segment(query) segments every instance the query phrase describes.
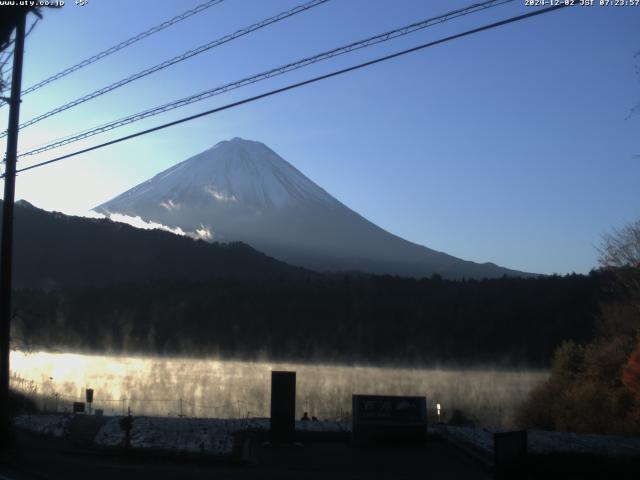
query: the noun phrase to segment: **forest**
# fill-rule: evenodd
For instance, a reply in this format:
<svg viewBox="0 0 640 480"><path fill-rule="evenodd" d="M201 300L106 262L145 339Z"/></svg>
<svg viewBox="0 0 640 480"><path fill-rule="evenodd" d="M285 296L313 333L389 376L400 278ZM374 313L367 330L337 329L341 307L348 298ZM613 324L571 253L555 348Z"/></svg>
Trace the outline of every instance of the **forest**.
<svg viewBox="0 0 640 480"><path fill-rule="evenodd" d="M549 379L533 390L528 400L521 408L518 416L521 427L577 432L636 436L640 434L640 219L606 236L600 252L601 271L607 272L608 284L608 299L600 305L595 325L595 335L591 340L584 342L569 340L556 349L553 355Z"/></svg>
<svg viewBox="0 0 640 480"><path fill-rule="evenodd" d="M609 294L607 274L597 270L587 275L512 277L482 280L450 280L436 276L420 279L350 273L318 273L285 264L240 243L221 244L200 241L159 230L142 230L104 219L79 218L42 210L20 201L16 206L16 254L14 269L14 311L12 341L15 348L187 355L215 355L227 358L319 361L410 365L483 365L548 367L554 350L568 340L582 344L594 335L594 319Z"/></svg>
<svg viewBox="0 0 640 480"><path fill-rule="evenodd" d="M349 275L276 275L270 278L214 278L199 282L159 281L86 288L40 289L20 289L15 294L15 313L12 338L18 348L41 348L91 352L97 351L189 355L215 355L227 358L320 361L408 365L412 366L442 364L547 367L555 349L565 341L585 342L592 337L598 306L608 296L606 274L595 271L589 275L547 276L535 278L506 278L478 281L447 281L437 276L420 280L387 276Z"/></svg>

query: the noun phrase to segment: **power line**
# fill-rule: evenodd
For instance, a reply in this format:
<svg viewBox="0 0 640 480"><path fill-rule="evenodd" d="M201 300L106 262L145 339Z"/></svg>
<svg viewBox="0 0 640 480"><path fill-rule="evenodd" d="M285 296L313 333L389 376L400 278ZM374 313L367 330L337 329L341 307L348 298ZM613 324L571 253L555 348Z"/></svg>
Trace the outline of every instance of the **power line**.
<svg viewBox="0 0 640 480"><path fill-rule="evenodd" d="M569 6L568 4L561 4L534 11L479 27L433 41L349 67L289 85L203 112L189 116L167 123L106 142L26 167L17 170L17 172L23 172L108 146L170 127L202 117L216 113L294 89L376 64L411 53L460 38L550 12ZM3 174L0 178L4 178Z"/></svg>
<svg viewBox="0 0 640 480"><path fill-rule="evenodd" d="M197 55L272 24L278 22L327 2L328 0L312 0L244 28L225 36L174 57L159 64L136 73L118 81L69 102L49 111L35 117L21 124L19 128L24 128L90 100L105 94L139 79L169 67ZM4 137L7 132L3 132L0 136L0 138Z"/></svg>
<svg viewBox="0 0 640 480"><path fill-rule="evenodd" d="M441 15L408 25L327 51L286 64L261 73L257 74L156 107L58 139L44 146L33 149L19 155L19 157L38 154L68 144L150 117L218 95L225 93L238 88L280 75L341 55L387 41L466 15L514 1L515 0L492 0L476 4Z"/></svg>
<svg viewBox="0 0 640 480"><path fill-rule="evenodd" d="M73 72L98 61L143 39L165 29L224 1L225 0L209 0L203 3L143 32L136 35L82 61L55 74L26 89L22 92L22 96L26 95L48 84L66 76Z"/></svg>

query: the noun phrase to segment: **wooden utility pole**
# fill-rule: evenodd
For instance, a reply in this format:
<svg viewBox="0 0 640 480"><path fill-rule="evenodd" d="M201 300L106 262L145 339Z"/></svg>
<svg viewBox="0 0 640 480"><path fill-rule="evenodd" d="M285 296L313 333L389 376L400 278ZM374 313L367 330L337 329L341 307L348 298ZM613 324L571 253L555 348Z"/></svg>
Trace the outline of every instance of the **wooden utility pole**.
<svg viewBox="0 0 640 480"><path fill-rule="evenodd" d="M7 445L11 440L11 420L9 412L10 344L10 336L12 281L13 231L16 167L18 139L22 71L27 9L24 9L24 13L18 16L16 25L15 42L11 88L10 105L4 180L4 194L0 257L0 441L2 445Z"/></svg>

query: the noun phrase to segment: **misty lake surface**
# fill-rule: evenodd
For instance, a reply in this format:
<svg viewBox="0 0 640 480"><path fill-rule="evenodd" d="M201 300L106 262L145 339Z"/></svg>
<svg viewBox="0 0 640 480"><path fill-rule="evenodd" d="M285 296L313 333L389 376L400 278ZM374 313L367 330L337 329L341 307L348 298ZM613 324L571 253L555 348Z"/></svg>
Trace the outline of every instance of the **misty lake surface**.
<svg viewBox="0 0 640 480"><path fill-rule="evenodd" d="M297 371L296 414L298 418L306 411L320 419L348 419L350 414L352 394L407 395L426 396L429 420L437 421L436 404L441 403L443 420L447 419L455 409L459 409L480 425L513 426L515 410L533 388L548 377L548 371L537 370L421 368L417 369L265 362L252 362L199 358L127 356L40 352L26 352L14 350L11 354L12 387L36 397L39 407L48 410L71 411L72 401L84 401L86 387L94 389L93 409L102 409L105 415L120 415L130 407L133 415L146 415L229 418L269 416L271 370Z"/></svg>

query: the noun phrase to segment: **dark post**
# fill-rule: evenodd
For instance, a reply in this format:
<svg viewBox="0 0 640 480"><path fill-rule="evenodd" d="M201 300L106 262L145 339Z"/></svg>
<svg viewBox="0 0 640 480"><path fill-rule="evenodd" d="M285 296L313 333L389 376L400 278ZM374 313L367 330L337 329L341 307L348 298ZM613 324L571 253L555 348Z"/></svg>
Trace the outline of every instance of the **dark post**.
<svg viewBox="0 0 640 480"><path fill-rule="evenodd" d="M16 28L8 130L4 190L1 246L0 257L0 403L0 442L6 445L9 441L11 421L9 413L9 376L11 297L13 225L16 169L22 69L27 9L17 22Z"/></svg>
<svg viewBox="0 0 640 480"><path fill-rule="evenodd" d="M296 387L296 372L276 371L272 371L271 394L271 415L270 424L272 441L282 443L290 443L295 441L295 409Z"/></svg>
<svg viewBox="0 0 640 480"><path fill-rule="evenodd" d="M87 404L88 408L88 413L91 414L92 410L92 406L94 394L94 390L92 389L86 389L85 394Z"/></svg>
<svg viewBox="0 0 640 480"><path fill-rule="evenodd" d="M120 427L124 431L125 435L124 442L125 449L129 449L131 445L131 432L133 424L133 418L129 409L127 416L123 417L119 420Z"/></svg>

